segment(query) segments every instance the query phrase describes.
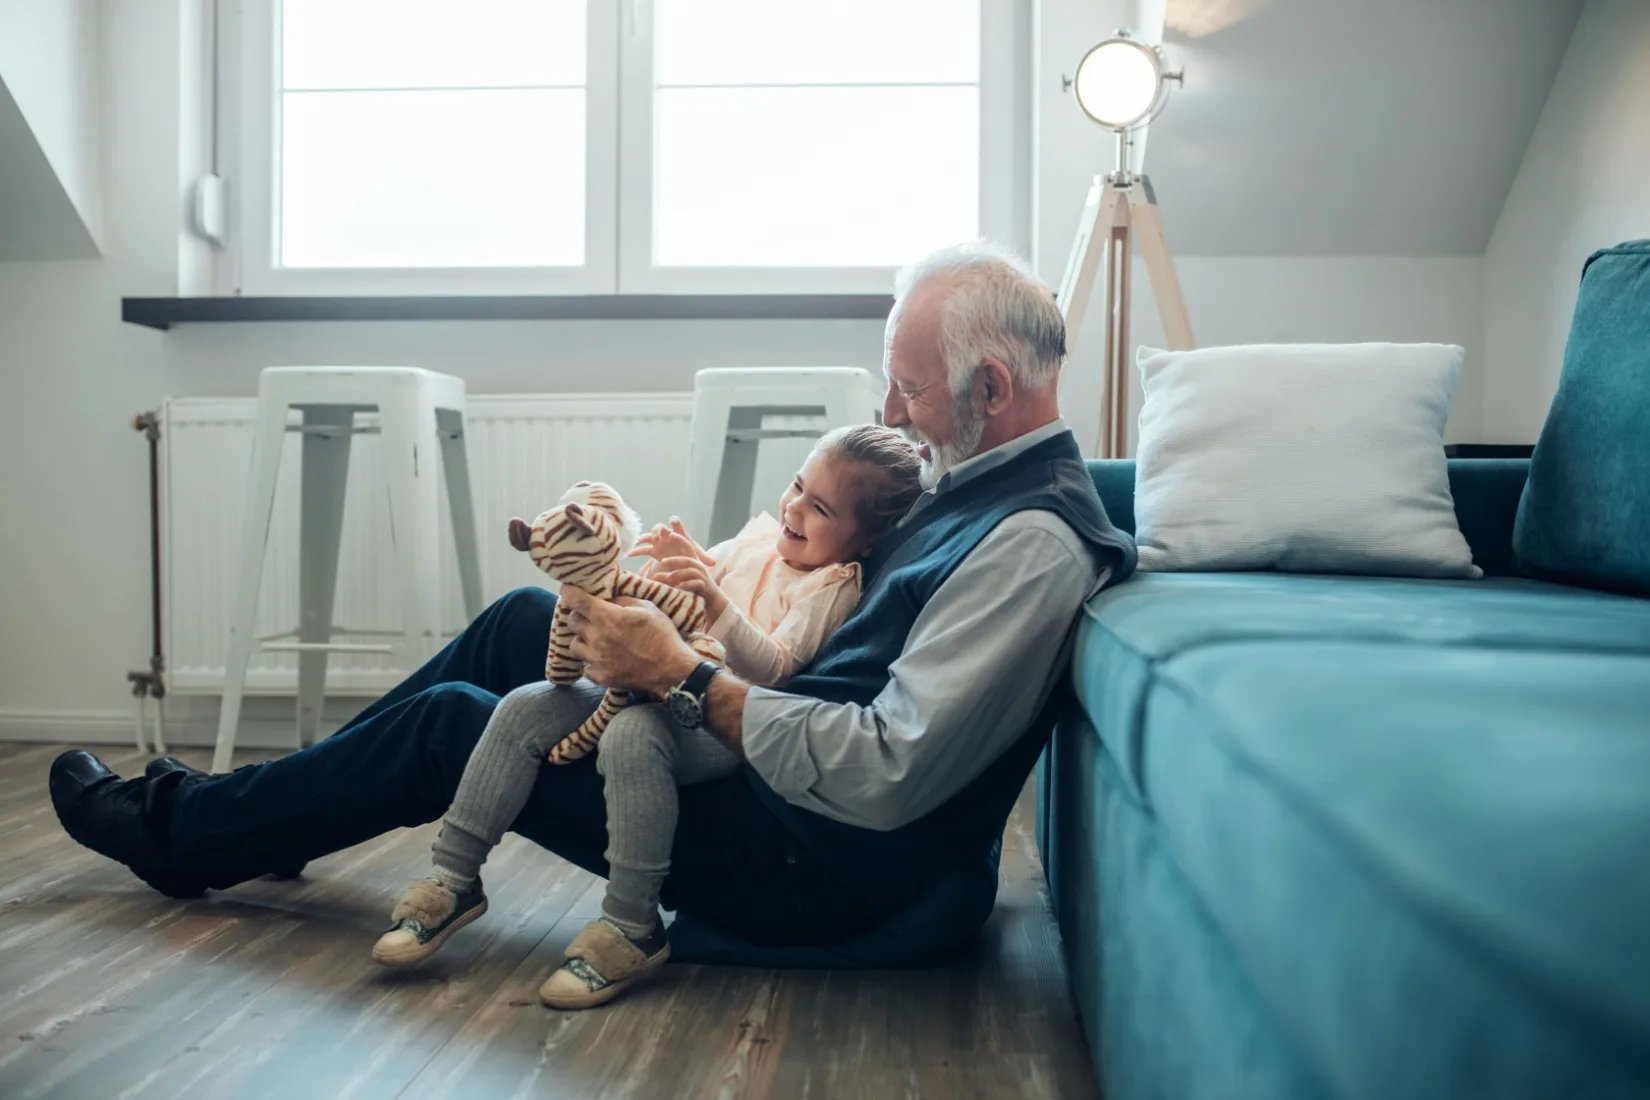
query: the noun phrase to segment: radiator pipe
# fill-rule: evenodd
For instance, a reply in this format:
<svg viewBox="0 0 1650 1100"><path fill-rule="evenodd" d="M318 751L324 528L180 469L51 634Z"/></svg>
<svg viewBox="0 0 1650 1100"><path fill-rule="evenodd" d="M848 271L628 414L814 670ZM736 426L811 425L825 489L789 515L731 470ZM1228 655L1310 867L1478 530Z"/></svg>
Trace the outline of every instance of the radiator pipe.
<svg viewBox="0 0 1650 1100"><path fill-rule="evenodd" d="M158 755L166 752L164 733L162 703L165 693L164 677L165 665L162 649L162 618L159 471L158 447L160 432L158 416L152 412L143 412L134 417L131 423L133 429L144 434L148 445L149 476L151 636L151 651L148 671L128 671L127 677L137 702L136 742L140 752L145 752L144 725L148 699L154 698L153 734L154 750Z"/></svg>

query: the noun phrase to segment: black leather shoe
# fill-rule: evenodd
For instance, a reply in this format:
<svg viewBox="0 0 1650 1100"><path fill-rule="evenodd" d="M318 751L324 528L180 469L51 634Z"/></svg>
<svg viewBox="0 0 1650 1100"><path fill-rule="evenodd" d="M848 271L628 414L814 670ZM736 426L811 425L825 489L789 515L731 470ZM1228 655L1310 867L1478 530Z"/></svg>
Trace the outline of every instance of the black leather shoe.
<svg viewBox="0 0 1650 1100"><path fill-rule="evenodd" d="M178 773L201 780L211 777L209 773L191 767L172 756L164 756L152 760L146 765L144 775L151 779L157 779L168 774Z"/></svg>
<svg viewBox="0 0 1650 1100"><path fill-rule="evenodd" d="M188 766L172 756L165 756L150 761L145 768L145 776L151 779L158 779L169 774L181 774L184 778L178 782L186 784L200 782L213 777L210 773ZM282 880L292 880L301 876L307 863L299 863L294 867L284 867L270 872L270 877Z"/></svg>
<svg viewBox="0 0 1650 1100"><path fill-rule="evenodd" d="M155 795L160 792L155 780L147 777L124 781L90 753L77 750L62 753L51 765L48 790L60 822L70 837L86 847L123 864L147 884L165 895L179 899L198 897L205 892L205 884L175 867L165 847L148 827Z"/></svg>

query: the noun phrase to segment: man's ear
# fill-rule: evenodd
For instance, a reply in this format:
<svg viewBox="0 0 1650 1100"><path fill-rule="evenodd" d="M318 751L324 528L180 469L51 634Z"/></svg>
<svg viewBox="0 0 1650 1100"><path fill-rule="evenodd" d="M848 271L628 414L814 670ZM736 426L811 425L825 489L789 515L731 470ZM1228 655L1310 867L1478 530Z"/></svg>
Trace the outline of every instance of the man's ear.
<svg viewBox="0 0 1650 1100"><path fill-rule="evenodd" d="M982 363L978 373L981 400L988 415L996 415L1004 411L1013 400L1014 390L1013 376L1007 365L997 359L987 358Z"/></svg>

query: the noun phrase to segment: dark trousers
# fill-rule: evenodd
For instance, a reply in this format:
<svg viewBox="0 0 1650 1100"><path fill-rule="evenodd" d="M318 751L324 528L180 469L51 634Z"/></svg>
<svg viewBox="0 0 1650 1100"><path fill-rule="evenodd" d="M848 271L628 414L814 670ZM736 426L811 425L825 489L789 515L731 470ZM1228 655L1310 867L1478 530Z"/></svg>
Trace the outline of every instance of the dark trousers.
<svg viewBox="0 0 1650 1100"><path fill-rule="evenodd" d="M434 822L448 809L467 761L499 699L515 687L542 678L555 597L541 589L513 591L489 607L438 655L331 737L300 752L178 790L171 808L170 845L176 860L219 889L365 841L396 828ZM743 769L728 777L681 790L679 819L663 904L741 936L766 943L828 943L859 933L878 920L759 802ZM604 787L591 754L569 765L541 765L529 800L511 830L598 875L607 875Z"/></svg>

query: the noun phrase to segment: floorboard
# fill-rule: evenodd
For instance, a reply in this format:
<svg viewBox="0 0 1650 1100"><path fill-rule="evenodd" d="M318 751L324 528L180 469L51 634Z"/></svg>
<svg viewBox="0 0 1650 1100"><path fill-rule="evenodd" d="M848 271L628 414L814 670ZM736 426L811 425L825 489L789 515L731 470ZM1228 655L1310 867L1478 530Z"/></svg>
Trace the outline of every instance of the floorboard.
<svg viewBox="0 0 1650 1100"><path fill-rule="evenodd" d="M1074 1011L1030 829L1029 797L1016 810L1006 837L999 902L977 950L947 967L895 972L814 972L672 965L661 978L606 1008L580 1013L553 1012L537 1003L536 989L581 925L598 911L601 881L519 838L509 837L488 864L489 913L420 969L388 972L367 956L396 893L423 867L434 826L399 831L313 863L299 881L263 880L182 904L154 894L120 867L78 847L61 832L45 794L45 775L58 746L0 744L0 1084L4 1100L253 1100L257 1098L627 1100L662 1098L1088 1098L1097 1091ZM128 775L142 766L135 749L110 751L106 761ZM204 767L205 753L183 753L185 760Z"/></svg>

